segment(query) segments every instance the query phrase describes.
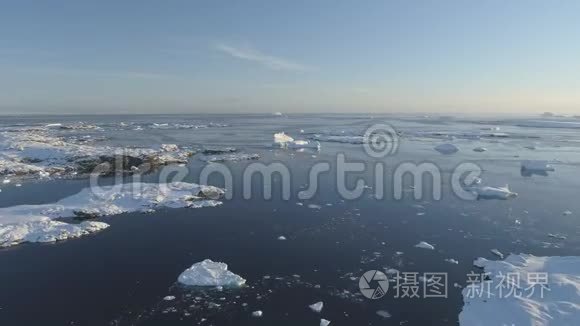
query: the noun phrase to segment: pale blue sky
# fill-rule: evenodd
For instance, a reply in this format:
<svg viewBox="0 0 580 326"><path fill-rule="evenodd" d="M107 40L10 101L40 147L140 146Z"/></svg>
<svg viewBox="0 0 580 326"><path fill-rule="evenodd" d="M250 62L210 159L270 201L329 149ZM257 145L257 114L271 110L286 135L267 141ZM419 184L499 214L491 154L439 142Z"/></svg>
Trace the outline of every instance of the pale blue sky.
<svg viewBox="0 0 580 326"><path fill-rule="evenodd" d="M209 112L506 112L527 113L549 111L580 114L580 1L517 0L349 1L208 1L57 1L0 0L0 113Z"/></svg>

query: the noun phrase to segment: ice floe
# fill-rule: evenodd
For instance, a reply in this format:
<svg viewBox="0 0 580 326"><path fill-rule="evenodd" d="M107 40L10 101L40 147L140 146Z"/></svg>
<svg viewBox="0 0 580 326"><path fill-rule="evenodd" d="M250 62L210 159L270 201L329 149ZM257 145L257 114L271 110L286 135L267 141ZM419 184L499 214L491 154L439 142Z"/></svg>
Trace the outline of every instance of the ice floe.
<svg viewBox="0 0 580 326"><path fill-rule="evenodd" d="M415 245L415 247L424 249L433 250L436 248L432 245L424 241L422 241Z"/></svg>
<svg viewBox="0 0 580 326"><path fill-rule="evenodd" d="M28 242L32 243L39 242L43 243L60 241L72 238L77 238L88 234L97 232L105 229L110 226L104 222L87 221L77 224L71 224L59 221L54 221L47 217L40 217L31 221L18 223L0 224L0 247L7 247Z"/></svg>
<svg viewBox="0 0 580 326"><path fill-rule="evenodd" d="M327 326L332 322L330 321L325 319L321 319L320 322L320 326Z"/></svg>
<svg viewBox="0 0 580 326"><path fill-rule="evenodd" d="M221 262L215 262L209 259L205 259L204 261L196 263L179 275L178 282L184 285L193 286L209 286L236 287L240 287L245 284L246 280L228 270L228 265Z"/></svg>
<svg viewBox="0 0 580 326"><path fill-rule="evenodd" d="M489 273L489 281L483 281L488 284L475 283L467 286L462 291L464 303L463 309L459 315L459 322L461 326L494 325L533 325L537 326L564 325L580 325L580 305L578 301L580 286L580 257L571 256L567 257L538 257L524 254L516 255L512 254L502 261L491 261L479 258L474 264L484 269L484 273ZM506 282L506 275L510 275L512 280L518 280L517 284L510 284ZM498 291L503 288L502 296Z"/></svg>
<svg viewBox="0 0 580 326"><path fill-rule="evenodd" d="M259 310L257 311L252 312L252 317L259 318L263 316L263 312Z"/></svg>
<svg viewBox="0 0 580 326"><path fill-rule="evenodd" d="M459 151L459 148L456 146L452 144L448 143L444 144L442 144L435 147L434 149L440 153L446 155L454 154L455 153Z"/></svg>
<svg viewBox="0 0 580 326"><path fill-rule="evenodd" d="M320 150L320 143L317 141L300 140L296 140L283 132L274 134L274 145L284 148L297 149L311 149Z"/></svg>
<svg viewBox="0 0 580 326"><path fill-rule="evenodd" d="M478 152L486 152L487 150L487 148L483 147L477 147L473 149L473 151Z"/></svg>
<svg viewBox="0 0 580 326"><path fill-rule="evenodd" d="M450 258L449 259L445 259L446 262L453 264L459 264L459 263L456 259Z"/></svg>

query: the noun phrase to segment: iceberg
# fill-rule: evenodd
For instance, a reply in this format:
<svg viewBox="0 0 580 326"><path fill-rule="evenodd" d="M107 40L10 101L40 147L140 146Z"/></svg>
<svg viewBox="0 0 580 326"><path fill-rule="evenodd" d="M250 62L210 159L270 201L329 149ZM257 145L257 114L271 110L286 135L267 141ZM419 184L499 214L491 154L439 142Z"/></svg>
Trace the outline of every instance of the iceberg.
<svg viewBox="0 0 580 326"><path fill-rule="evenodd" d="M72 238L76 238L103 230L109 227L107 223L92 221L87 221L77 224L71 224L59 221L54 221L47 217L41 217L34 220L26 222L5 224L0 224L0 247L8 247L27 242L32 243L39 242L43 243L60 241Z"/></svg>
<svg viewBox="0 0 580 326"><path fill-rule="evenodd" d="M320 326L327 326L332 322L330 321L325 319L321 319L320 322Z"/></svg>
<svg viewBox="0 0 580 326"><path fill-rule="evenodd" d="M324 305L322 301L312 304L308 307L313 311L319 313L322 311Z"/></svg>
<svg viewBox="0 0 580 326"><path fill-rule="evenodd" d="M477 147L473 149L473 151L478 152L483 152L487 151L487 148L483 147Z"/></svg>
<svg viewBox="0 0 580 326"><path fill-rule="evenodd" d="M549 161L535 160L525 160L527 161L523 161L521 166L523 170L535 172L542 172L555 171L555 169L552 165L547 162Z"/></svg>
<svg viewBox="0 0 580 326"><path fill-rule="evenodd" d="M205 287L209 286L220 287L240 287L245 284L246 280L228 270L228 265L221 262L215 262L209 259L205 259L204 261L196 263L179 275L178 282L181 284L189 286L201 286Z"/></svg>
<svg viewBox="0 0 580 326"><path fill-rule="evenodd" d="M200 160L210 163L217 162L224 162L228 161L235 162L247 160L256 160L260 158L260 154L255 154L233 153L229 153L227 154L222 154L207 156L202 156L201 155Z"/></svg>
<svg viewBox="0 0 580 326"><path fill-rule="evenodd" d="M459 322L461 326L513 325L533 325L537 326L564 325L580 325L580 305L577 300L580 287L580 257L574 256L562 257L558 256L548 257L540 257L524 254L517 255L512 254L502 261L491 261L479 258L474 264L484 269L484 273L489 273L489 285L484 285L478 282L466 286L462 292L464 305L459 316ZM512 280L518 280L519 284L510 285L521 295L506 295L511 290L505 278L506 275L511 275ZM503 296L496 292L503 286Z"/></svg>

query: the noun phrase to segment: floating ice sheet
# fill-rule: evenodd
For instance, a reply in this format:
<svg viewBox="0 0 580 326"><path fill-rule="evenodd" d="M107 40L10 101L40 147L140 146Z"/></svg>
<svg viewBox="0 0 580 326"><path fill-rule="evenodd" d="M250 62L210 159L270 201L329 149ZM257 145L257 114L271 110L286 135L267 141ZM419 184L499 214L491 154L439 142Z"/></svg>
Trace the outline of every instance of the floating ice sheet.
<svg viewBox="0 0 580 326"><path fill-rule="evenodd" d="M524 254L516 255L512 254L503 261L491 261L480 258L473 263L477 266L483 268L486 273L490 273L489 286L483 286L479 283L471 284L462 290L464 305L459 317L460 326L515 325L554 326L559 325L580 325L580 305L578 300L580 288L580 257L538 257ZM503 295L499 295L497 291L504 285L508 285L505 280L505 275L511 275L512 280L518 279L516 291L526 291L520 295L507 295L510 289L504 289Z"/></svg>

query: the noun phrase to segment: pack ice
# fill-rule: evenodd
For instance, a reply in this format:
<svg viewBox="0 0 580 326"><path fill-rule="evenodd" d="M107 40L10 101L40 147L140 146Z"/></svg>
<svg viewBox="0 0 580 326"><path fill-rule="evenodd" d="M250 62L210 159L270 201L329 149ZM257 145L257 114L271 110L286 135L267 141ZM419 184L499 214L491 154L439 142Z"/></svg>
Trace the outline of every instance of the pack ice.
<svg viewBox="0 0 580 326"><path fill-rule="evenodd" d="M48 239L62 240L94 232L108 227L106 223L92 222L74 224L54 221L50 219L73 217L81 219L139 211L146 212L164 207L176 208L183 207L213 207L223 203L218 200L224 196L224 190L220 188L180 182L161 184L133 183L111 186L87 188L76 194L65 198L53 204L31 205L23 205L0 208L0 245L5 246L26 242L44 242Z"/></svg>
<svg viewBox="0 0 580 326"><path fill-rule="evenodd" d="M462 290L464 304L463 308L459 316L460 326L515 325L553 326L564 325L580 325L580 257L575 256L561 257L557 256L549 257L540 257L524 254L516 255L512 254L503 261L491 261L484 259L479 259L474 262L476 266L484 268L485 273L490 273L490 279L488 284L484 286L480 283L471 284ZM505 286L510 286L521 295L506 295L511 290ZM512 284L506 283L505 275L511 275ZM503 285L503 294L499 296L499 292ZM518 280L519 284L513 284L514 280Z"/></svg>
<svg viewBox="0 0 580 326"><path fill-rule="evenodd" d="M196 263L179 275L178 282L184 285L193 286L205 286L240 287L245 284L246 280L239 276L228 270L228 265L222 262L215 262L209 259L206 259L201 262Z"/></svg>

